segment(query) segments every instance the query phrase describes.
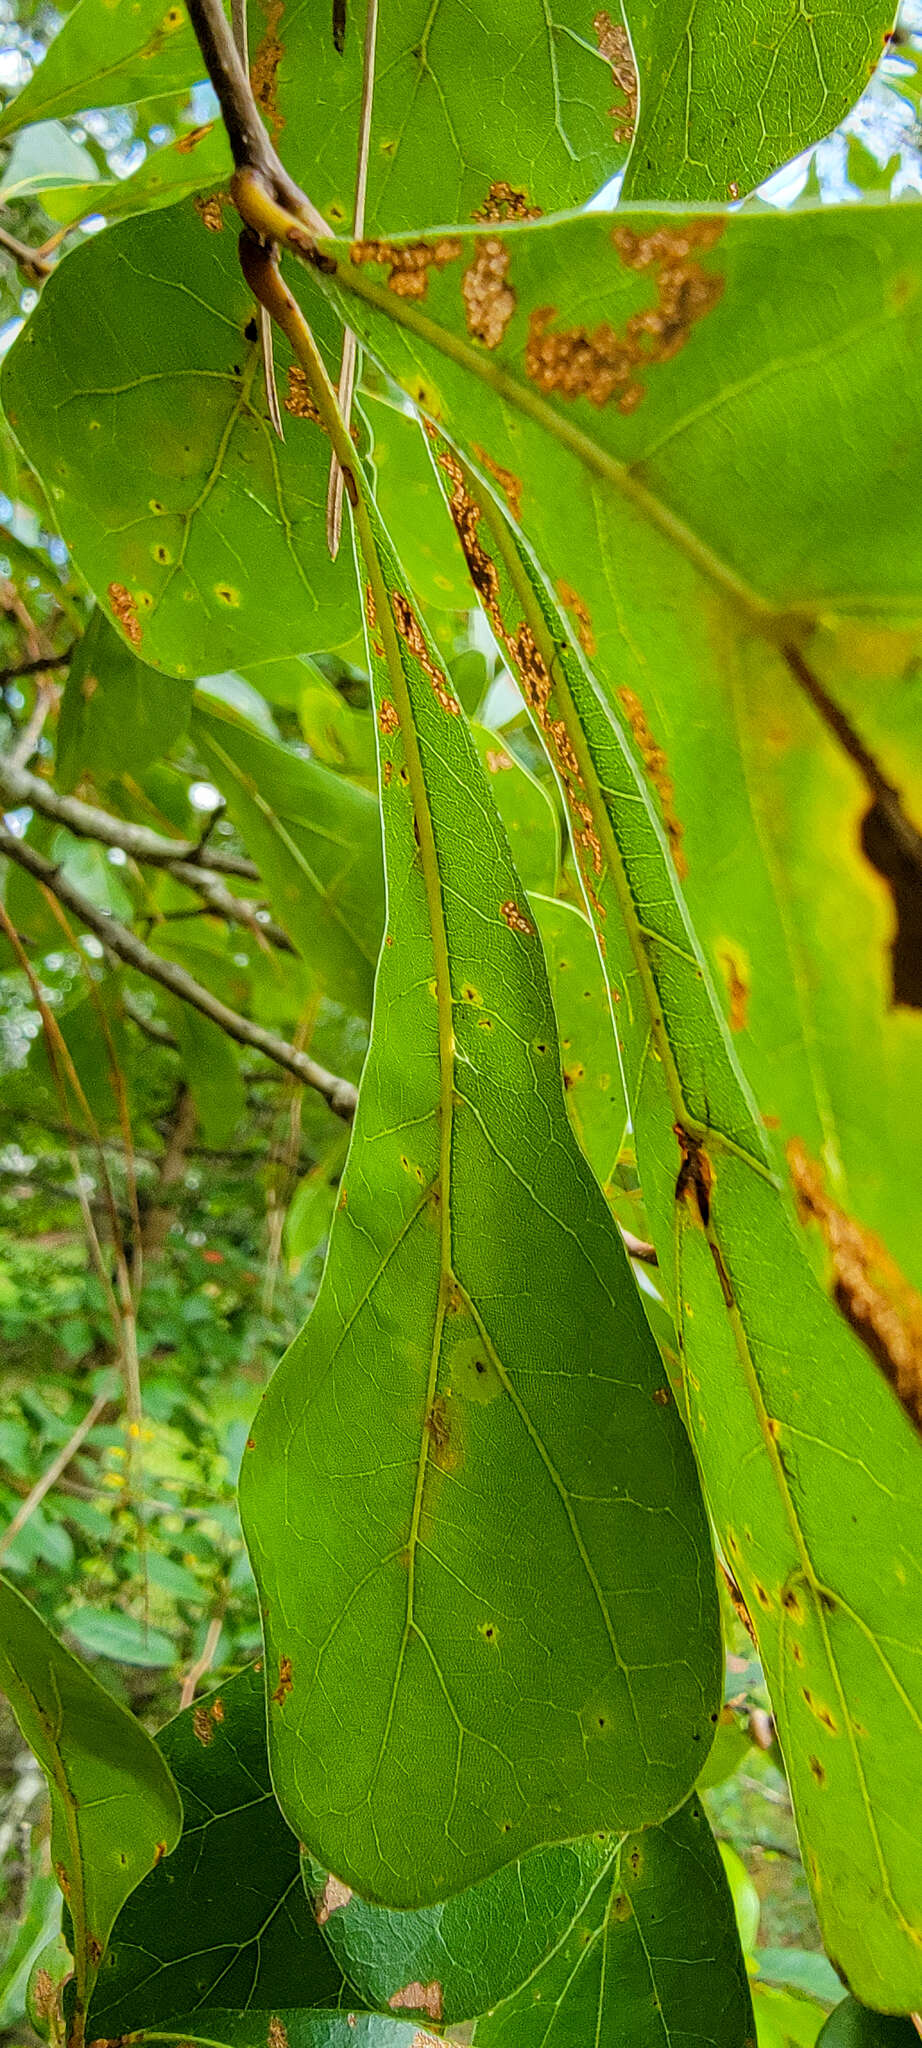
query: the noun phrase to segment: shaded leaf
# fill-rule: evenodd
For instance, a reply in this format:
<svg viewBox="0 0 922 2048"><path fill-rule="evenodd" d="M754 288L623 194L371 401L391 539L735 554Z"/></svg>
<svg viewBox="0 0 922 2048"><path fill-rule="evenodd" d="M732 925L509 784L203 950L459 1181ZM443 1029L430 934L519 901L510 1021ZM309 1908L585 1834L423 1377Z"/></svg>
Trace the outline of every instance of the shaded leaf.
<svg viewBox="0 0 922 2048"><path fill-rule="evenodd" d="M484 775L491 790L521 880L527 891L552 895L556 887L560 860L560 833L556 811L548 793L509 750L495 732L476 724L472 728L472 734Z"/></svg>
<svg viewBox="0 0 922 2048"><path fill-rule="evenodd" d="M372 569L369 642L377 696L389 914L376 991L374 1032L324 1278L312 1317L269 1384L241 1470L241 1512L264 1612L272 1776L285 1813L313 1855L342 1880L388 1905L422 1906L474 1882L538 1845L668 1811L694 1776L715 1719L715 1600L695 1477L614 1224L568 1127L541 949L460 712L407 600L381 533L366 526L366 544L387 566ZM370 1667L362 1649L373 1628L378 1652Z"/></svg>
<svg viewBox="0 0 922 2048"><path fill-rule="evenodd" d="M178 1841L183 1817L179 1796L167 1765L143 1727L117 1703L55 1638L31 1605L4 1580L0 1580L0 1681L17 1720L48 1781L52 1810L51 1856L71 1917L74 1944L76 2019L81 2024L113 1922L129 1894Z"/></svg>
<svg viewBox="0 0 922 2048"><path fill-rule="evenodd" d="M101 784L127 771L135 774L170 749L188 725L192 686L163 676L137 659L97 607L70 663L58 720L56 766L58 787L67 792L88 775Z"/></svg>
<svg viewBox="0 0 922 2048"><path fill-rule="evenodd" d="M542 941L557 1021L563 1076L570 1121L606 1197L612 1192L614 1171L625 1139L627 1112L617 1047L612 1034L608 994L591 925L575 906L534 895L530 900Z"/></svg>
<svg viewBox="0 0 922 2048"><path fill-rule="evenodd" d="M153 1670L170 1668L175 1662L175 1648L169 1637L159 1630L150 1628L130 1615L113 1608L106 1610L88 1605L71 1609L64 1617L63 1626L85 1655L105 1658L119 1664Z"/></svg>
<svg viewBox="0 0 922 2048"><path fill-rule="evenodd" d="M873 2011L863 2006L854 1998L848 1996L827 2021L819 2038L823 2048L914 2048L918 2036L910 2017L896 2017Z"/></svg>

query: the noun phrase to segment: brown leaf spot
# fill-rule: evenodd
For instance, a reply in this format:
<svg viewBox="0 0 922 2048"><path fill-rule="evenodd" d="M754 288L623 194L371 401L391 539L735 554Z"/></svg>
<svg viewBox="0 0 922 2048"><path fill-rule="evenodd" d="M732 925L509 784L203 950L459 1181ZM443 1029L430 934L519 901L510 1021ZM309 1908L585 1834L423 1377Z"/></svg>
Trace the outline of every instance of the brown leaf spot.
<svg viewBox="0 0 922 2048"><path fill-rule="evenodd" d="M505 181L495 181L490 186L486 199L481 207L473 212L472 219L482 223L499 223L507 221L534 221L541 217L542 208L529 205L529 197L526 188L513 186Z"/></svg>
<svg viewBox="0 0 922 2048"><path fill-rule="evenodd" d="M487 749L486 756L486 764L491 776L511 769L515 766L512 757L502 749Z"/></svg>
<svg viewBox="0 0 922 2048"><path fill-rule="evenodd" d="M367 624L370 632L374 633L377 623L377 612L374 594L370 581L365 588L365 612Z"/></svg>
<svg viewBox="0 0 922 2048"><path fill-rule="evenodd" d="M193 1718L193 1732L197 1740L205 1747L209 1746L213 1739L214 1733L214 1728L211 1717L207 1708L200 1706L194 1709Z"/></svg>
<svg viewBox="0 0 922 2048"><path fill-rule="evenodd" d="M386 697L381 700L378 712L378 722L380 730L385 737L391 736L399 727L399 715L392 701Z"/></svg>
<svg viewBox="0 0 922 2048"><path fill-rule="evenodd" d="M47 2021L56 2016L57 2000L55 1985L50 1973L45 1969L39 1969L33 1981L31 1990L32 2002L37 2013Z"/></svg>
<svg viewBox="0 0 922 2048"><path fill-rule="evenodd" d="M277 107L278 70L284 51L278 32L284 10L284 0L263 0L266 28L251 61L250 76L253 92L257 103L267 117L275 141L285 123Z"/></svg>
<svg viewBox="0 0 922 2048"><path fill-rule="evenodd" d="M224 1722L225 1716L225 1708L222 1700L219 1698L214 1701L211 1710L212 1718L215 1724L220 1724Z"/></svg>
<svg viewBox="0 0 922 2048"><path fill-rule="evenodd" d="M108 595L114 617L128 640L136 648L141 645L142 631L138 619L134 600L129 590L122 584L114 582L108 586Z"/></svg>
<svg viewBox="0 0 922 2048"><path fill-rule="evenodd" d="M60 1888L66 1899L70 1897L70 1881L69 1876L64 1865L59 1862L55 1867L55 1874Z"/></svg>
<svg viewBox="0 0 922 2048"><path fill-rule="evenodd" d="M332 1914L348 1905L353 1895L352 1890L331 1873L327 1878L317 1909L316 1916L318 1925L324 1926Z"/></svg>
<svg viewBox="0 0 922 2048"><path fill-rule="evenodd" d="M277 2015L273 2014L270 2018L267 2034L266 2048L289 2048L287 2031L282 2021Z"/></svg>
<svg viewBox="0 0 922 2048"><path fill-rule="evenodd" d="M831 1266L832 1291L836 1304L884 1374L915 1428L922 1433L922 1299L905 1277L880 1238L852 1219L826 1192L821 1167L810 1158L803 1143L795 1137L786 1149L800 1220L817 1222L825 1240Z"/></svg>
<svg viewBox="0 0 922 2048"><path fill-rule="evenodd" d="M723 292L723 277L705 271L690 258L693 249L709 250L723 231L723 220L698 220L680 229L660 229L644 237L619 226L611 236L625 266L637 270L653 269L657 294L655 305L628 318L623 334L604 321L591 331L582 326L551 333L554 307L536 308L531 315L525 354L526 372L544 393L556 392L566 399L586 398L600 408L617 393L618 408L628 414L641 402L646 388L634 373L670 359L689 341L692 326L716 306Z"/></svg>
<svg viewBox="0 0 922 2048"><path fill-rule="evenodd" d="M435 2021L441 2020L443 2008L443 1997L441 1984L437 1979L425 1985L418 1981L414 1981L392 1994L388 2001L389 2007L393 2010L421 2011Z"/></svg>
<svg viewBox="0 0 922 2048"><path fill-rule="evenodd" d="M194 206L206 229L212 233L220 233L224 228L223 205L230 202L226 193L220 192L208 196L198 195L194 198Z"/></svg>
<svg viewBox="0 0 922 2048"><path fill-rule="evenodd" d="M684 1200L697 1220L706 1229L710 1220L710 1207L714 1178L712 1164L702 1144L677 1124L672 1127L679 1142L682 1158L675 1189L676 1202Z"/></svg>
<svg viewBox="0 0 922 2048"><path fill-rule="evenodd" d="M212 130L214 123L206 123L192 130L186 135L179 138L174 145L176 153L184 155L191 153L198 145Z"/></svg>
<svg viewBox="0 0 922 2048"><path fill-rule="evenodd" d="M746 1028L750 993L749 962L744 950L734 941L722 939L715 944L715 959L726 985L730 1002L729 1023L731 1031L738 1032Z"/></svg>
<svg viewBox="0 0 922 2048"><path fill-rule="evenodd" d="M687 873L687 863L682 845L684 828L675 811L675 788L669 772L667 755L652 733L640 700L632 690L626 686L619 689L618 698L624 710L649 777L659 797L662 816L676 871L681 880Z"/></svg>
<svg viewBox="0 0 922 2048"><path fill-rule="evenodd" d="M94 1969L98 1969L103 1957L103 1947L95 1935L91 1934L88 1937L88 1951L90 1962Z"/></svg>
<svg viewBox="0 0 922 2048"><path fill-rule="evenodd" d="M671 1398L669 1389L664 1386L655 1389L652 1397L655 1403L661 1406L668 1406Z"/></svg>
<svg viewBox="0 0 922 2048"><path fill-rule="evenodd" d="M809 1710L827 1729L831 1734L839 1734L838 1725L829 1707L817 1699L809 1688L802 1688L802 1695Z"/></svg>
<svg viewBox="0 0 922 2048"><path fill-rule="evenodd" d="M502 340L517 305L516 294L506 281L510 258L508 248L496 236L477 241L474 259L464 274L461 287L468 332L489 349L495 349Z"/></svg>
<svg viewBox="0 0 922 2048"><path fill-rule="evenodd" d="M276 1689L272 1695L272 1699L274 1703L281 1705L293 1689L292 1664L289 1656L284 1655L280 1658L279 1667L279 1681Z"/></svg>
<svg viewBox="0 0 922 2048"><path fill-rule="evenodd" d="M283 402L285 410L294 417L307 419L316 424L322 424L319 412L311 394L307 376L300 364L294 363L289 366L287 376L287 391Z"/></svg>
<svg viewBox="0 0 922 2048"><path fill-rule="evenodd" d="M444 237L435 243L422 241L400 245L384 240L365 240L352 242L350 256L353 265L376 263L388 268L387 287L396 295L404 298L423 299L427 294L429 267L441 269L462 255L462 244L457 238Z"/></svg>
<svg viewBox="0 0 922 2048"><path fill-rule="evenodd" d="M165 1841L158 1841L155 1846L154 1865L159 1864L167 1854L167 1845Z"/></svg>
<svg viewBox="0 0 922 2048"><path fill-rule="evenodd" d="M504 921L511 930L526 936L535 936L535 925L513 900L509 899L500 904L500 914Z"/></svg>
<svg viewBox="0 0 922 2048"><path fill-rule="evenodd" d="M446 1397L438 1394L426 1414L425 1424L433 1459L443 1469L447 1469L452 1462L451 1453L451 1417ZM432 2013L432 2017L441 2016Z"/></svg>
<svg viewBox="0 0 922 2048"><path fill-rule="evenodd" d="M428 677L441 708L450 715L458 715L460 708L443 672L430 653L425 638L408 600L403 594L395 591L392 595L391 601L398 632Z"/></svg>
<svg viewBox="0 0 922 2048"><path fill-rule="evenodd" d="M809 1767L812 1775L817 1783L822 1786L826 1783L826 1771L816 1756L811 1754L809 1758Z"/></svg>
<svg viewBox="0 0 922 2048"><path fill-rule="evenodd" d="M614 140L620 143L632 141L636 124L638 104L638 87L637 72L629 37L623 25L614 23L607 12L601 11L594 16L593 25L600 54L610 65L613 81L623 99L623 105L612 107L609 112L614 124Z"/></svg>
<svg viewBox="0 0 922 2048"><path fill-rule="evenodd" d="M85 702L89 702L96 693L99 687L98 678L89 672L84 678L80 688L80 693Z"/></svg>
<svg viewBox="0 0 922 2048"><path fill-rule="evenodd" d="M510 512L516 521L521 520L522 482L513 472L499 464L478 444L472 443L473 452L476 458L499 485L505 495Z"/></svg>
<svg viewBox="0 0 922 2048"><path fill-rule="evenodd" d="M574 589L563 580L557 582L557 593L564 608L575 620L578 640L588 658L594 657L597 647L590 614L585 603Z"/></svg>

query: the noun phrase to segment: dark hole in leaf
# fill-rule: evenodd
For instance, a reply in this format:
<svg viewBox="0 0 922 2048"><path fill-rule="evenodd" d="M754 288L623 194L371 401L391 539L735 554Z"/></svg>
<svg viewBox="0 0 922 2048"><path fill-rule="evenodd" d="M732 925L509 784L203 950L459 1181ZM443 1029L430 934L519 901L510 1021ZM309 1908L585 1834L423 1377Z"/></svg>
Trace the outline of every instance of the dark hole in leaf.
<svg viewBox="0 0 922 2048"><path fill-rule="evenodd" d="M877 800L862 820L861 843L865 856L891 889L896 917L896 931L891 950L892 1003L922 1009L922 842L909 826L901 832L883 804Z"/></svg>

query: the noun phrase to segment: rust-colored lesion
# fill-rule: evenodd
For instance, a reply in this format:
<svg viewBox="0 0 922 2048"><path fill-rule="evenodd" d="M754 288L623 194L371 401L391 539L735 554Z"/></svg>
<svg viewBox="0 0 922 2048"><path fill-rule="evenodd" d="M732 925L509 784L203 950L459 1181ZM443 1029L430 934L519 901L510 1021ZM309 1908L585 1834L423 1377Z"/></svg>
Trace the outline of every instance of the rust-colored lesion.
<svg viewBox="0 0 922 2048"><path fill-rule="evenodd" d="M210 122L200 125L177 139L173 146L177 154L184 155L191 154L200 143L206 138L215 124Z"/></svg>
<svg viewBox="0 0 922 2048"><path fill-rule="evenodd" d="M269 2021L266 2048L289 2048L289 2041L287 2031L281 2018L272 2013Z"/></svg>
<svg viewBox="0 0 922 2048"><path fill-rule="evenodd" d="M268 120L273 140L277 140L284 123L278 107L278 73L284 51L279 32L284 9L284 0L264 0L266 27L251 61L250 76L255 99Z"/></svg>
<svg viewBox="0 0 922 2048"><path fill-rule="evenodd" d="M619 689L617 694L638 747L646 770L659 799L662 818L677 874L681 880L688 871L683 845L684 827L677 814L675 806L675 787L669 771L667 755L650 728L642 703L633 690L626 686Z"/></svg>
<svg viewBox="0 0 922 2048"><path fill-rule="evenodd" d="M385 697L381 700L378 711L378 722L381 733L386 737L391 736L399 727L399 715L394 704L389 698Z"/></svg>
<svg viewBox="0 0 922 2048"><path fill-rule="evenodd" d="M455 1462L452 1440L452 1420L447 1396L437 1394L426 1413L425 1425L429 1441L430 1455L434 1463L444 1470L450 1469Z"/></svg>
<svg viewBox="0 0 922 2048"><path fill-rule="evenodd" d="M597 645L590 613L584 601L571 585L563 580L557 580L557 594L564 609L574 619L578 641L589 659L593 658L597 650Z"/></svg>
<svg viewBox="0 0 922 2048"><path fill-rule="evenodd" d="M509 929L524 936L535 936L536 928L531 920L513 899L507 899L500 904L500 914Z"/></svg>
<svg viewBox="0 0 922 2048"><path fill-rule="evenodd" d="M800 1220L819 1225L830 1261L832 1290L836 1304L881 1370L916 1429L922 1434L922 1298L905 1276L880 1238L847 1214L826 1191L823 1171L796 1136L788 1144L787 1157Z"/></svg>
<svg viewBox="0 0 922 2048"><path fill-rule="evenodd" d="M614 22L606 11L600 11L594 16L593 25L600 55L610 66L613 82L621 96L621 104L608 109L614 124L613 137L616 142L629 143L634 137L638 108L638 78L633 52L628 34L623 24Z"/></svg>
<svg viewBox="0 0 922 2048"><path fill-rule="evenodd" d="M441 1983L434 1980L426 1985L419 1981L410 1982L390 1996L388 2003L392 2010L403 2010L415 2013L422 2012L429 2018L437 2022L441 2020L443 2012L443 1995Z"/></svg>
<svg viewBox="0 0 922 2048"><path fill-rule="evenodd" d="M499 180L492 183L482 206L473 212L472 218L479 223L494 224L512 221L534 221L542 216L542 208L532 205L526 188L512 185L506 181Z"/></svg>
<svg viewBox="0 0 922 2048"><path fill-rule="evenodd" d="M572 400L583 397L600 408L614 399L624 414L632 413L644 398L646 386L638 374L672 358L688 343L693 327L719 303L724 287L723 276L703 269L696 256L711 249L723 231L723 220L694 220L680 229L658 229L645 237L618 225L611 238L625 267L653 273L656 289L655 304L629 317L622 333L604 321L591 330L582 325L553 332L556 307L537 307L531 314L525 352L525 371L540 390Z"/></svg>
<svg viewBox="0 0 922 2048"><path fill-rule="evenodd" d="M728 939L721 939L715 943L715 959L727 989L729 1001L729 1027L735 1034L747 1028L750 991L750 970L748 958L743 949L735 942Z"/></svg>
<svg viewBox="0 0 922 2048"><path fill-rule="evenodd" d="M194 1709L192 1722L194 1737L205 1747L209 1746L213 1740L215 1731L213 1720L208 1708L204 1706L199 1706Z"/></svg>
<svg viewBox="0 0 922 2048"><path fill-rule="evenodd" d="M472 448L474 456L499 485L505 496L509 510L514 520L520 522L522 514L522 481L514 472L495 461L479 444L473 443Z"/></svg>
<svg viewBox="0 0 922 2048"><path fill-rule="evenodd" d="M377 624L377 611L374 593L371 583L367 582L365 586L365 614L368 627L371 633L375 632Z"/></svg>
<svg viewBox="0 0 922 2048"><path fill-rule="evenodd" d="M277 1686L272 1695L273 1703L281 1705L292 1691L293 1687L292 1662L289 1655L281 1655L279 1662L279 1678Z"/></svg>
<svg viewBox="0 0 922 2048"><path fill-rule="evenodd" d="M454 237L443 237L434 243L423 240L400 245L388 240L356 240L350 246L350 260L354 266L373 263L388 269L387 286L395 295L410 299L424 299L427 293L429 272L432 267L440 270L460 258L462 251L461 241Z"/></svg>
<svg viewBox="0 0 922 2048"><path fill-rule="evenodd" d="M292 417L305 419L322 426L321 416L312 396L306 373L299 363L291 363L288 368L286 394L283 401L284 408Z"/></svg>
<svg viewBox="0 0 922 2048"><path fill-rule="evenodd" d="M397 630L412 654L428 677L437 700L444 711L450 715L458 715L460 708L459 702L451 690L443 671L431 655L420 625L406 596L394 590L391 600Z"/></svg>
<svg viewBox="0 0 922 2048"><path fill-rule="evenodd" d="M508 282L510 252L506 244L497 237L486 237L477 241L473 260L464 274L461 287L467 328L470 335L492 351L500 345L516 309L517 303L516 294Z"/></svg>
<svg viewBox="0 0 922 2048"><path fill-rule="evenodd" d="M128 588L121 583L113 582L109 584L107 593L115 620L132 646L140 648L142 637L142 629L138 619L135 600Z"/></svg>
<svg viewBox="0 0 922 2048"><path fill-rule="evenodd" d="M222 191L207 195L197 195L194 199L194 207L207 230L212 233L219 233L223 230L224 222L223 207L230 203L229 195Z"/></svg>

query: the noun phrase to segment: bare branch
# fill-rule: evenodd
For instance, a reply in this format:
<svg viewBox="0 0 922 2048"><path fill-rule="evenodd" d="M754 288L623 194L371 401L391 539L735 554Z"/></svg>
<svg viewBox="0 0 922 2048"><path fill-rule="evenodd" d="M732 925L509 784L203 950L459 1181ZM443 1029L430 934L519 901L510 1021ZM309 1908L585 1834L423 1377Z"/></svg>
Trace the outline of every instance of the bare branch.
<svg viewBox="0 0 922 2048"><path fill-rule="evenodd" d="M178 861L251 880L259 880L259 869L248 859L208 847L207 856L199 842L172 839L144 827L114 817L104 810L53 790L47 782L6 759L0 759L0 799L7 808L29 806L78 835L118 848L143 865L169 867Z"/></svg>
<svg viewBox="0 0 922 2048"><path fill-rule="evenodd" d="M658 1267L658 1256L655 1246L651 1243L641 1239L624 1227L619 1225L625 1248L631 1258L643 1263Z"/></svg>
<svg viewBox="0 0 922 2048"><path fill-rule="evenodd" d="M111 1404L112 1396L110 1391L98 1393L83 1419L30 1490L0 1538L0 1556L4 1553L67 1467L90 1433L105 1408Z"/></svg>
<svg viewBox="0 0 922 2048"><path fill-rule="evenodd" d="M285 930L272 920L259 918L255 904L234 895L204 867L192 862L176 861L169 864L169 871L173 877L197 892L209 910L228 921L242 925L280 950L295 954L296 949Z"/></svg>
<svg viewBox="0 0 922 2048"><path fill-rule="evenodd" d="M323 1096L333 1112L349 1122L355 1111L356 1090L352 1083L332 1074L282 1038L230 1009L179 965L161 958L144 944L129 927L92 904L61 871L28 844L0 828L0 851L46 888L92 932L111 953L207 1017L236 1042L256 1050Z"/></svg>

